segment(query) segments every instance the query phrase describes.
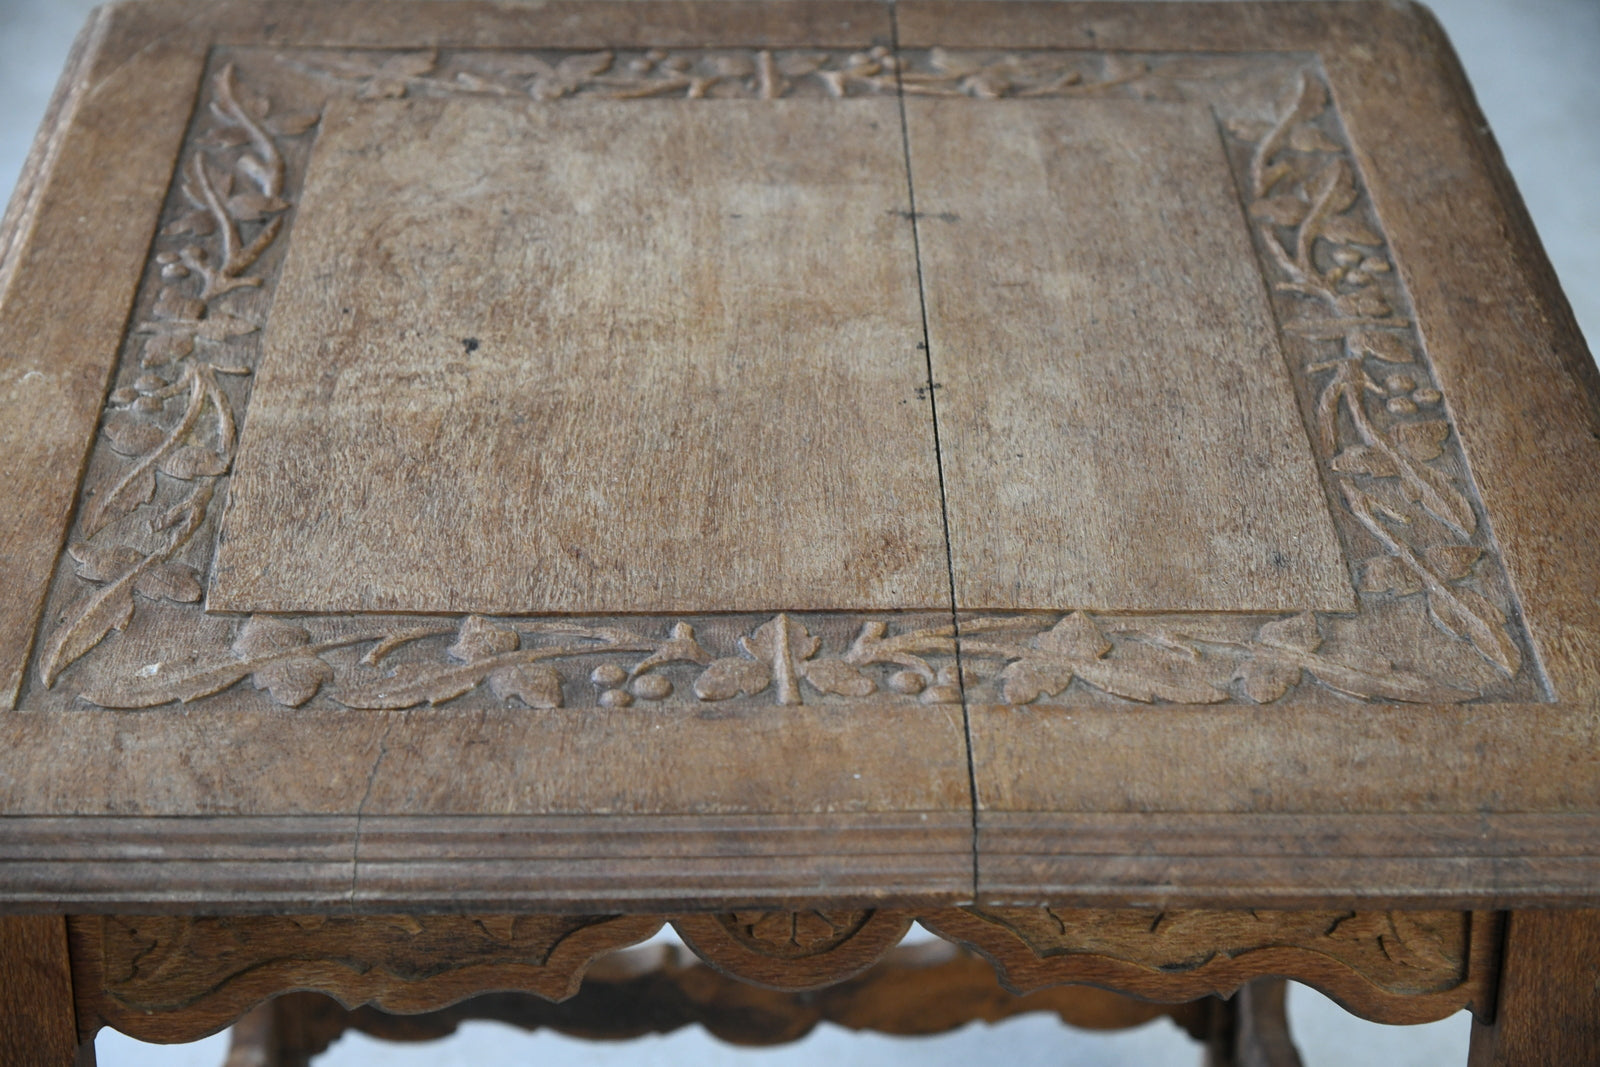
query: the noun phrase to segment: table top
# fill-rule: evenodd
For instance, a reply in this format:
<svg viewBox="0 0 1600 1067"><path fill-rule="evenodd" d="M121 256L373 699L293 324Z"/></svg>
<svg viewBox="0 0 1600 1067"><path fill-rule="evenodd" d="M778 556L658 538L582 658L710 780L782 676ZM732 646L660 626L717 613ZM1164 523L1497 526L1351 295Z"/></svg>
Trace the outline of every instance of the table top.
<svg viewBox="0 0 1600 1067"><path fill-rule="evenodd" d="M886 903L1526 906L1600 901L1600 388L1588 354L1442 32L1422 9L1387 4L830 2L273 3L152 0L101 10L84 33L0 233L0 442L15 472L0 521L0 908L283 910L491 907L574 911Z"/></svg>

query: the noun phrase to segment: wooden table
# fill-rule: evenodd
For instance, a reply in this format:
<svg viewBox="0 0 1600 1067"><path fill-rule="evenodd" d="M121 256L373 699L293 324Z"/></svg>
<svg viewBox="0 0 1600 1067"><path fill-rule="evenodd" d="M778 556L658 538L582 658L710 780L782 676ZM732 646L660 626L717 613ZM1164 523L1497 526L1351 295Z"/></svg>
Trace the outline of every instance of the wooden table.
<svg viewBox="0 0 1600 1067"><path fill-rule="evenodd" d="M347 1026L420 1037L473 1012L612 1036L697 1021L744 1040L784 1040L822 1019L911 1033L1037 1008L1097 1026L1172 1014L1226 1063L1292 1063L1277 977L1309 982L1367 1019L1412 1023L1472 1009L1474 1064L1600 1063L1600 874L1600 395L1595 370L1447 42L1423 10L1388 4L720 3L330 3L156 0L100 10L84 33L0 234L0 442L9 470L0 537L0 1061L86 1063L101 1025L151 1040L191 1040L251 1013L241 1039L292 1063ZM695 954L603 959L573 1001L590 961L649 937L667 921ZM893 947L913 920L977 954ZM492 990L528 993L421 1016Z"/></svg>

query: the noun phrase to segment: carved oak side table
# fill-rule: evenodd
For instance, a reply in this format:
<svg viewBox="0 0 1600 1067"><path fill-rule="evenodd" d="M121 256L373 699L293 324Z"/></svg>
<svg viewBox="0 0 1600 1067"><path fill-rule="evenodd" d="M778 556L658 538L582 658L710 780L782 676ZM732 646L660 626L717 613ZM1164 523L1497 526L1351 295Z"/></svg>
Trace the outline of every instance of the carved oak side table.
<svg viewBox="0 0 1600 1067"><path fill-rule="evenodd" d="M1475 1064L1600 1063L1600 854L1600 395L1595 370L1446 41L1425 11L1401 4L743 3L405 3L148 0L100 10L84 34L0 234L0 444L9 472L0 525L0 1061L34 1066L89 1061L97 1028L185 1041L249 1016L239 1039L290 1064L349 1026L422 1037L474 1012L601 1036L699 1021L743 1041L783 1040L824 1019L909 1033L1038 1008L1098 1026L1169 1014L1209 1041L1214 1063L1294 1063L1274 978L1307 981L1367 1018L1408 1023L1473 1010ZM669 921L703 964L671 952L593 959L648 938ZM890 951L914 919L957 947Z"/></svg>

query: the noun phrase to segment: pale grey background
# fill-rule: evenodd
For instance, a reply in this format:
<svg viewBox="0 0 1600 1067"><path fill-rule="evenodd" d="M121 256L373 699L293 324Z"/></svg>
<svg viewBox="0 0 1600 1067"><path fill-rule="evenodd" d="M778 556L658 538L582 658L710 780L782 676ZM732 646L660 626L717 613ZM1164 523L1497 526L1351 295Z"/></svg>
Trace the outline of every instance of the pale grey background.
<svg viewBox="0 0 1600 1067"><path fill-rule="evenodd" d="M1451 35L1586 336L1600 338L1600 0L1437 0L1431 5ZM1069 1063L1082 1067L1190 1067L1199 1061L1198 1046L1165 1021L1122 1034L1098 1035L1064 1029L1052 1017L1029 1016L992 1027L975 1025L943 1038L893 1039L825 1027L798 1044L774 1050L742 1050L719 1044L697 1029L616 1045L590 1045L547 1034L527 1035L493 1024L470 1024L447 1042L416 1046L386 1045L353 1034L318 1060L319 1067L424 1067L495 1067L506 1064L622 1066L791 1067L827 1062L834 1067L895 1063L938 1067L987 1060L1028 1067ZM91 0L0 0L0 201L7 199L74 33L94 4ZM1297 988L1290 996L1291 1018L1307 1067L1427 1067L1464 1064L1469 1023L1464 1015L1423 1027L1393 1028L1360 1022L1311 990ZM217 1067L225 1057L225 1035L180 1047L150 1047L106 1031L96 1043L102 1067Z"/></svg>

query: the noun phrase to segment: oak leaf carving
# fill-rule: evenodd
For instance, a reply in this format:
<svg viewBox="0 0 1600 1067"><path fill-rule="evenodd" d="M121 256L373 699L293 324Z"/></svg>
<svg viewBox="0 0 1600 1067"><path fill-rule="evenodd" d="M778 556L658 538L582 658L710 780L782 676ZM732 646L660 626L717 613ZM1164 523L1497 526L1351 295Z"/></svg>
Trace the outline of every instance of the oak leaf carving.
<svg viewBox="0 0 1600 1067"><path fill-rule="evenodd" d="M197 478L218 476L227 473L231 462L229 458L209 449L193 445L183 445L172 449L159 460L158 467L161 472L180 480L191 481Z"/></svg>
<svg viewBox="0 0 1600 1067"><path fill-rule="evenodd" d="M255 193L244 193L231 196L227 202L228 213L237 220L243 222L260 221L271 215L286 211L291 205L286 201L278 197L271 197ZM254 157L244 157L258 163Z"/></svg>
<svg viewBox="0 0 1600 1067"><path fill-rule="evenodd" d="M1372 357L1388 363L1413 363L1417 357L1406 340L1396 333L1374 330L1361 330L1348 335L1346 342L1352 354L1358 357Z"/></svg>
<svg viewBox="0 0 1600 1067"><path fill-rule="evenodd" d="M1268 651L1260 652L1243 661L1234 676L1250 699L1258 703L1270 703L1279 699L1302 680L1303 664L1296 659L1272 653L1271 649L1292 653L1313 653L1320 647L1323 639L1315 617L1308 612L1265 624L1257 632L1256 641Z"/></svg>
<svg viewBox="0 0 1600 1067"><path fill-rule="evenodd" d="M1463 579L1470 575L1475 564L1482 555L1482 550L1473 545L1436 545L1428 548L1424 553L1424 558L1432 569L1447 581L1455 581Z"/></svg>
<svg viewBox="0 0 1600 1067"><path fill-rule="evenodd" d="M1382 237L1359 219L1350 215L1336 215L1325 220L1321 228L1321 236L1335 243L1357 245L1372 248L1382 247L1385 242Z"/></svg>
<svg viewBox="0 0 1600 1067"><path fill-rule="evenodd" d="M1444 473L1413 457L1396 430L1388 434L1374 426L1365 408L1364 395L1377 388L1360 368L1360 360L1352 358L1333 364L1337 372L1320 393L1317 406L1318 433L1325 448L1332 451L1338 439L1339 411L1342 406L1355 426L1360 442L1345 447L1330 463L1336 472L1396 479L1406 497L1463 536L1471 536L1478 523L1472 504ZM1349 501L1353 487L1342 489Z"/></svg>
<svg viewBox="0 0 1600 1067"><path fill-rule="evenodd" d="M311 639L307 630L298 624L265 616L253 616L242 625L231 649L249 670L254 688L267 690L276 703L296 708L308 701L324 686L333 680L333 669L310 649Z"/></svg>
<svg viewBox="0 0 1600 1067"><path fill-rule="evenodd" d="M1302 680L1303 673L1310 673L1329 688L1361 699L1384 699L1411 702L1455 703L1478 695L1399 670L1387 661L1364 663L1336 659L1321 653L1323 638L1314 614L1305 613L1265 624L1258 630L1249 658L1240 665L1234 676L1248 697L1261 704L1279 699Z"/></svg>
<svg viewBox="0 0 1600 1067"><path fill-rule="evenodd" d="M1281 662L1278 658L1267 656L1253 656L1241 662L1234 677L1247 697L1258 704L1272 703L1280 699L1302 681L1303 670L1299 664Z"/></svg>
<svg viewBox="0 0 1600 1067"><path fill-rule="evenodd" d="M693 625L685 622L678 622L673 625L668 640L661 643L653 653L637 664L629 672L629 677L636 677L657 667L677 662L688 662L704 665L710 664L714 657L697 640Z"/></svg>
<svg viewBox="0 0 1600 1067"><path fill-rule="evenodd" d="M876 682L856 668L838 659L825 659L813 661L804 665L802 673L807 682L823 692L857 698L869 695L876 690Z"/></svg>
<svg viewBox="0 0 1600 1067"><path fill-rule="evenodd" d="M1191 704L1220 702L1229 695L1213 684L1198 657L1176 649L1132 642L1112 657L1113 645L1088 615L1076 611L1030 642L1030 646L1001 672L1004 699L1013 704L1028 703L1042 695L1057 695L1076 677L1108 693L1141 702L1160 700Z"/></svg>
<svg viewBox="0 0 1600 1067"><path fill-rule="evenodd" d="M553 67L545 66L543 70L534 71L534 76L528 86L528 94L536 100L546 101L557 99L579 90L587 80L608 70L613 62L613 54L609 51L564 57Z"/></svg>
<svg viewBox="0 0 1600 1067"><path fill-rule="evenodd" d="M1398 596L1411 595L1422 591L1424 586L1413 570L1394 556L1378 556L1367 559L1361 566L1360 591L1371 593L1385 593Z"/></svg>
<svg viewBox="0 0 1600 1067"><path fill-rule="evenodd" d="M1353 317L1370 318L1379 318L1389 315L1392 309L1386 300L1376 292L1363 290L1338 296L1334 302L1337 309L1342 313Z"/></svg>
<svg viewBox="0 0 1600 1067"><path fill-rule="evenodd" d="M739 645L745 652L758 661L769 663L781 657L788 657L794 660L803 660L816 654L820 650L821 640L813 636L801 625L792 622L785 616L777 616L740 640Z"/></svg>
<svg viewBox="0 0 1600 1067"><path fill-rule="evenodd" d="M486 672L473 670L471 666L442 669L432 664L409 662L396 665L386 676L357 687L342 687L336 699L347 706L366 709L387 710L401 709L424 703L439 704L468 693L484 680Z"/></svg>
<svg viewBox="0 0 1600 1067"><path fill-rule="evenodd" d="M75 573L86 580L99 583L115 582L124 578L145 562L147 555L125 545L95 546L85 542L69 545L68 554L76 563ZM198 571L189 565L173 561L167 561L147 567L138 574L131 586L133 592L152 600L165 599L180 603L197 602L203 594Z"/></svg>
<svg viewBox="0 0 1600 1067"><path fill-rule="evenodd" d="M468 664L484 660L496 655L516 650L520 645L520 637L514 629L499 627L476 615L470 615L465 618L459 626L457 638L447 651L447 655L455 661Z"/></svg>
<svg viewBox="0 0 1600 1067"><path fill-rule="evenodd" d="M1325 226L1331 217L1346 211L1354 205L1359 195L1350 166L1340 157L1331 160L1312 177L1312 199L1322 210L1323 216L1317 220L1319 227ZM1319 228L1318 234L1325 232Z"/></svg>
<svg viewBox="0 0 1600 1067"><path fill-rule="evenodd" d="M404 53L392 56L374 64L371 60L362 60L353 55L340 61L353 66L365 62L367 66L366 77L358 91L358 98L365 99L396 98L405 96L411 80L427 74L434 69L437 54L431 51Z"/></svg>
<svg viewBox="0 0 1600 1067"><path fill-rule="evenodd" d="M160 427L122 412L116 412L106 417L102 429L112 450L124 456L143 456L156 448L166 436Z"/></svg>
<svg viewBox="0 0 1600 1067"><path fill-rule="evenodd" d="M1507 676L1513 676L1520 667L1522 653L1508 632L1505 614L1483 595L1471 589L1457 586L1428 589L1427 603L1430 617L1446 633L1467 640Z"/></svg>
<svg viewBox="0 0 1600 1067"><path fill-rule="evenodd" d="M206 304L197 298L185 294L173 286L164 286L160 290L151 310L152 315L159 320L198 321L206 314Z"/></svg>
<svg viewBox="0 0 1600 1067"><path fill-rule="evenodd" d="M269 116L264 119L264 124L275 134L285 137L292 137L302 135L321 120L321 112L301 112Z"/></svg>
<svg viewBox="0 0 1600 1067"><path fill-rule="evenodd" d="M1284 194L1258 200L1250 205L1250 212L1253 217L1267 221L1279 226L1297 226L1304 220L1310 206L1306 201L1296 195Z"/></svg>
<svg viewBox="0 0 1600 1067"><path fill-rule="evenodd" d="M1229 119L1225 123L1226 129L1233 135L1243 141L1251 143L1258 142L1272 130L1273 124L1262 120L1238 117Z"/></svg>
<svg viewBox="0 0 1600 1067"><path fill-rule="evenodd" d="M165 543L136 560L120 552L105 556L84 552L84 564L95 573L119 576L107 579L101 588L81 603L73 616L52 634L41 652L40 675L46 687L52 686L62 670L100 643L113 630L124 630L133 618L135 588L153 572L162 568L186 545L203 522L213 493L210 484L202 484L186 499L155 518L152 524L153 531L166 533ZM194 575L172 570L147 588L144 595L189 591L184 582ZM161 703L173 698L167 696L154 702Z"/></svg>
<svg viewBox="0 0 1600 1067"><path fill-rule="evenodd" d="M528 708L551 709L563 706L562 680L555 669L544 664L516 663L487 672L485 680L492 694L502 700L517 698ZM451 659L464 664L481 663L520 648L520 637L514 629L498 626L477 615L465 617L458 630L457 639L446 652ZM436 693L463 686L455 695L468 692L477 682L468 685L465 677L450 685L437 684Z"/></svg>
<svg viewBox="0 0 1600 1067"><path fill-rule="evenodd" d="M147 368L165 366L182 359L192 354L195 346L195 334L185 332L160 333L145 340L141 358L141 366Z"/></svg>
<svg viewBox="0 0 1600 1067"><path fill-rule="evenodd" d="M1414 459L1424 462L1438 457L1442 452L1444 442L1448 439L1450 428L1448 423L1442 420L1403 423L1395 428L1394 437L1398 446Z"/></svg>
<svg viewBox="0 0 1600 1067"><path fill-rule="evenodd" d="M771 670L762 663L739 657L727 657L714 660L693 684L693 690L701 700L714 701L730 699L741 695L754 696L762 692L771 684Z"/></svg>
<svg viewBox="0 0 1600 1067"><path fill-rule="evenodd" d="M170 222L161 232L166 236L183 236L208 237L215 234L217 227L215 218L210 210L202 207L192 209Z"/></svg>
<svg viewBox="0 0 1600 1067"><path fill-rule="evenodd" d="M803 678L820 692L851 696L864 696L876 690L876 683L855 667L838 660L814 660L821 647L820 640L809 633L804 625L784 614L780 614L740 640L740 646L746 654L770 667L778 687L780 703L792 704L800 701L796 678Z"/></svg>
<svg viewBox="0 0 1600 1067"><path fill-rule="evenodd" d="M542 709L561 708L563 701L562 682L559 673L551 666L540 664L518 664L497 670L488 674L487 683L491 692L500 700L519 699L527 708Z"/></svg>
<svg viewBox="0 0 1600 1067"><path fill-rule="evenodd" d="M1300 123L1291 130L1288 139L1289 146L1295 151L1306 152L1342 152L1341 147L1315 126L1308 123Z"/></svg>
<svg viewBox="0 0 1600 1067"><path fill-rule="evenodd" d="M1382 478L1394 478L1402 476L1399 465L1390 454L1380 449L1362 445L1350 445L1343 450L1330 461L1331 468L1340 473Z"/></svg>

